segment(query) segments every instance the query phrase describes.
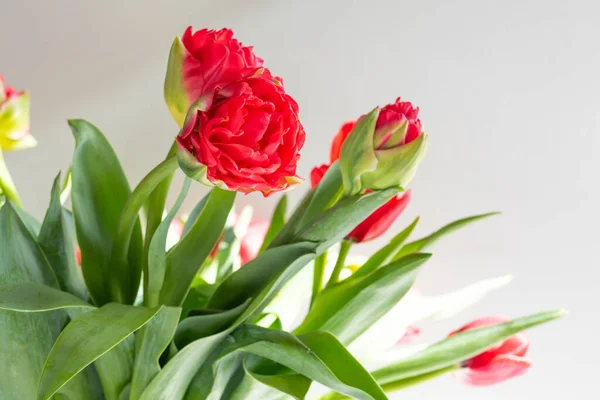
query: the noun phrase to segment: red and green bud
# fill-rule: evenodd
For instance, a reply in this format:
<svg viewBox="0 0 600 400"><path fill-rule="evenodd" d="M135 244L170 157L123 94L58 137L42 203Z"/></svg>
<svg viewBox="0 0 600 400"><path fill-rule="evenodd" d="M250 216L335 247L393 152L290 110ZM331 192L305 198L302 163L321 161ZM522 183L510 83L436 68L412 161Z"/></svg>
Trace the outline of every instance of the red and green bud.
<svg viewBox="0 0 600 400"><path fill-rule="evenodd" d="M30 110L29 95L24 91L18 92L9 86L5 86L3 77L0 74L0 150L4 152L25 149L33 147L37 144L36 140L30 135L29 122L29 108Z"/></svg>
<svg viewBox="0 0 600 400"><path fill-rule="evenodd" d="M377 108L360 118L341 147L340 164L344 185L344 190L346 194L350 195L359 193L367 189L374 190L381 190L393 187L405 188L415 175L417 168L425 154L427 143L427 136L422 131L421 123L418 117L418 108L414 108L410 102L401 102L399 98L395 102L381 109Z"/></svg>

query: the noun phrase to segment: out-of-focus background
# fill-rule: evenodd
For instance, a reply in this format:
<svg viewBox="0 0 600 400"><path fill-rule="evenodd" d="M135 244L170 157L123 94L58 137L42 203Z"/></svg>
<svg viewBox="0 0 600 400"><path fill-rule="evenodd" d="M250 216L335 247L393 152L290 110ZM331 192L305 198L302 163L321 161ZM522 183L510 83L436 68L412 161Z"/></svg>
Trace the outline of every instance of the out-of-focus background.
<svg viewBox="0 0 600 400"><path fill-rule="evenodd" d="M522 315L545 309L568 307L569 317L530 332L534 365L529 374L492 388L466 388L448 377L403 392L402 399L492 399L595 398L598 369L598 310L600 195L600 87L599 8L595 1L381 0L358 1L194 0L163 2L107 0L101 2L0 0L0 71L12 86L29 89L32 99L32 134L41 142L35 150L5 154L26 205L38 217L43 216L53 176L67 169L74 144L65 120L76 117L87 118L101 128L113 144L133 185L164 156L178 131L162 100L162 84L170 44L187 26L216 28L231 27L242 42L253 45L271 71L284 78L287 90L297 99L308 136L298 172L307 178L311 167L327 161L330 140L341 123L400 96L421 107L421 118L430 137L430 151L412 184L413 202L387 237L421 214L418 236L461 216L492 210L504 210L504 215L471 227L438 244L417 285L426 294L445 293L477 280L513 273L514 282L448 322L427 325L427 338L439 338L475 316L490 314ZM254 204L257 217L269 218L275 199L239 195L238 204ZM385 243L385 238L355 249L367 254ZM206 191L199 184L188 199L188 209ZM289 194L295 203L306 186Z"/></svg>

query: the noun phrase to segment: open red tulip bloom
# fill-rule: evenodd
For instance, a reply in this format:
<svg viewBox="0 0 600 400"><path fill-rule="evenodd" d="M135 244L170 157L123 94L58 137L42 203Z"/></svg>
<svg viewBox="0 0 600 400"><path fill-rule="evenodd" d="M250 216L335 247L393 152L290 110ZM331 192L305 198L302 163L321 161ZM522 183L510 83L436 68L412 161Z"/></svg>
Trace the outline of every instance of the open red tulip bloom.
<svg viewBox="0 0 600 400"><path fill-rule="evenodd" d="M524 333L518 333L480 354L464 362L461 369L457 372L456 376L464 383L474 386L486 386L496 384L511 378L522 375L527 372L531 365L531 360L525 356L529 346L529 341L527 337ZM477 319L468 324L456 331L451 333L450 336L461 332L510 321L509 318L493 316Z"/></svg>

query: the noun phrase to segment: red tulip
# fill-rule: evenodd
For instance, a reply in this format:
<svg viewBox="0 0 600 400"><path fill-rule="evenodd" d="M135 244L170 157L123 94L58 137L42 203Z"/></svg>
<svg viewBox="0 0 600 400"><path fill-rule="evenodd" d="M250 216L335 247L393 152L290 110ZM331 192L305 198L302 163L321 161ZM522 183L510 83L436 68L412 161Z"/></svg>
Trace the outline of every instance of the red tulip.
<svg viewBox="0 0 600 400"><path fill-rule="evenodd" d="M485 386L499 383L511 378L522 375L527 372L531 365L531 360L525 357L529 346L529 341L526 335L521 332L499 343L480 354L464 362L461 369L456 375L461 381L469 385L476 386ZM506 322L511 320L505 317L490 316L475 320L456 331L451 333L450 336L457 333L474 329Z"/></svg>
<svg viewBox="0 0 600 400"><path fill-rule="evenodd" d="M305 132L299 118L297 102L284 91L281 81L265 69L261 69L243 79L224 87L216 92L214 98L210 96L202 100L190 109L187 122L178 137L180 166L188 175L205 184L218 186L224 189L246 193L261 191L265 197L275 192L291 189L303 180L296 175L297 164L305 138Z"/></svg>
<svg viewBox="0 0 600 400"><path fill-rule="evenodd" d="M212 30L204 29L194 32L190 25L181 38L176 38L171 49L165 85L165 99L174 118L181 126L184 117L191 104L203 95L216 89L243 78L249 71L263 66L263 60L255 56L251 47L245 46L233 37L233 33L230 29Z"/></svg>

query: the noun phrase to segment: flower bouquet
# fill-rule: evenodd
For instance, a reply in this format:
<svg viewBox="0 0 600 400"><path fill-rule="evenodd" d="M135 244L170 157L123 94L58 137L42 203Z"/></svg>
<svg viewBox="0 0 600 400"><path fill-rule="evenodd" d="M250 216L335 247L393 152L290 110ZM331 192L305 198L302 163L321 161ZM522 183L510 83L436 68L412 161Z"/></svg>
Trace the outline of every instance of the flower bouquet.
<svg viewBox="0 0 600 400"><path fill-rule="evenodd" d="M164 88L166 104L179 128L167 156L132 189L114 151L99 129L85 120L68 121L76 143L70 168L64 177L56 176L43 222L37 221L24 209L4 161L0 158L0 394L2 400L161 399L386 399L388 393L452 372L469 385L490 385L524 373L529 367L527 338L521 331L563 316L564 311L550 311L513 319L490 317L480 318L428 346L411 345L421 319L451 315L507 282L506 278L487 280L443 296L425 296L412 287L433 243L457 229L494 214L483 214L456 221L417 241L411 238L417 219L367 259L351 255L352 244L371 240L386 232L411 199L408 186L424 156L428 141L415 107L400 99L382 108L377 107L343 126L332 142L329 163L312 169L309 189L294 210L288 210L286 195L281 196L270 221L253 221L250 209L234 212L236 193L261 192L265 197L292 189L304 181L295 172L305 138L297 103L285 90L282 79L272 74L250 47L243 46L228 29L192 31L191 27L171 46ZM37 144L29 132L29 97L0 82L0 144L2 152L25 149ZM181 206L195 180L213 188L185 217ZM186 176L173 207L164 210L174 175L180 169Z"/></svg>

